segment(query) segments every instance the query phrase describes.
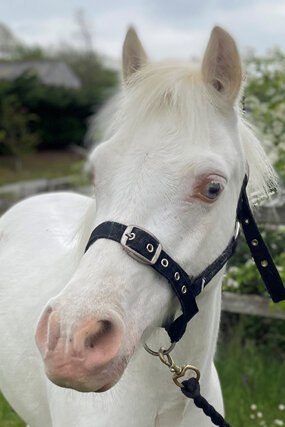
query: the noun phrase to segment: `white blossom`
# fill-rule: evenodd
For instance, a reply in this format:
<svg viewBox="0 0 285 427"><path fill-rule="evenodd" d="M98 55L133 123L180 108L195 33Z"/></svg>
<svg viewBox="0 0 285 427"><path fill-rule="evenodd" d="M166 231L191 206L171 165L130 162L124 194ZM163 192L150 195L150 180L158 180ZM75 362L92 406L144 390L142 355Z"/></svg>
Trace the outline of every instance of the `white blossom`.
<svg viewBox="0 0 285 427"><path fill-rule="evenodd" d="M281 426L285 425L284 424L282 420L276 419L274 420L274 424Z"/></svg>
<svg viewBox="0 0 285 427"><path fill-rule="evenodd" d="M228 287L236 289L239 288L239 283L235 280L231 278L228 278L227 283L227 285Z"/></svg>
<svg viewBox="0 0 285 427"><path fill-rule="evenodd" d="M272 128L274 135L279 136L283 131L283 124L282 122L278 120L274 120L272 124Z"/></svg>
<svg viewBox="0 0 285 427"><path fill-rule="evenodd" d="M235 273L239 271L239 268L235 266L232 266L227 270L231 273Z"/></svg>

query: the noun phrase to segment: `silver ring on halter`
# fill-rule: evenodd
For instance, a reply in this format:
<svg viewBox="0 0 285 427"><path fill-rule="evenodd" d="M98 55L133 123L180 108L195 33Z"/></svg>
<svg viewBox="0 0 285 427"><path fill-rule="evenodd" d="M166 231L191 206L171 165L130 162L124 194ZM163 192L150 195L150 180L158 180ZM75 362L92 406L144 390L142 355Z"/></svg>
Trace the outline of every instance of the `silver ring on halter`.
<svg viewBox="0 0 285 427"><path fill-rule="evenodd" d="M147 344L145 342L144 346L145 350L149 353L154 356L159 356L161 352L164 355L168 355L174 348L176 344L176 342L173 342L168 349L164 349L162 346L159 351L155 351L149 348Z"/></svg>

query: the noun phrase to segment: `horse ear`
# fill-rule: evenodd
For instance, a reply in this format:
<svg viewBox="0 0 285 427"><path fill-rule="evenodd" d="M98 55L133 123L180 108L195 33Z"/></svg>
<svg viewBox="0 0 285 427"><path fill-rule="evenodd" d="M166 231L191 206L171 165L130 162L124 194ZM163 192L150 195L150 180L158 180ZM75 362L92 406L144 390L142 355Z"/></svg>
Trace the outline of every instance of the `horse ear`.
<svg viewBox="0 0 285 427"><path fill-rule="evenodd" d="M123 53L122 57L123 67L123 77L126 82L132 74L140 69L144 65L146 64L147 60L147 56L134 28L130 27L127 32L123 46Z"/></svg>
<svg viewBox="0 0 285 427"><path fill-rule="evenodd" d="M212 31L211 36L206 49L202 63L202 77L205 83L212 85L214 88L232 104L234 104L240 90L242 79L242 71L240 58L236 44L232 37L220 27L215 27Z"/></svg>

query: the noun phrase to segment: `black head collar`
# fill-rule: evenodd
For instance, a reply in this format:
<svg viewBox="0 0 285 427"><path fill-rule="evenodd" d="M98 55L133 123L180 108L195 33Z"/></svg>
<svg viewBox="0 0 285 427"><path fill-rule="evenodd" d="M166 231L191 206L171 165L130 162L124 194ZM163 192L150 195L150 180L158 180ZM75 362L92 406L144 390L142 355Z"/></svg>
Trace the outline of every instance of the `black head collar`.
<svg viewBox="0 0 285 427"><path fill-rule="evenodd" d="M235 235L231 239L224 251L196 277L190 277L163 249L158 239L149 232L140 227L131 225L129 226L111 221L103 222L94 229L87 244L85 251L97 240L103 238L113 240L121 244L128 254L138 261L150 266L167 279L180 302L182 310L182 314L165 327L172 342L177 342L184 334L187 324L198 311L196 298L204 288L222 268L234 253L237 245L239 223L242 225L245 237L256 265L267 289L273 301L278 302L285 299L285 289L271 256L263 240L253 217L246 193L247 177L245 177L239 199L237 210L237 218Z"/></svg>

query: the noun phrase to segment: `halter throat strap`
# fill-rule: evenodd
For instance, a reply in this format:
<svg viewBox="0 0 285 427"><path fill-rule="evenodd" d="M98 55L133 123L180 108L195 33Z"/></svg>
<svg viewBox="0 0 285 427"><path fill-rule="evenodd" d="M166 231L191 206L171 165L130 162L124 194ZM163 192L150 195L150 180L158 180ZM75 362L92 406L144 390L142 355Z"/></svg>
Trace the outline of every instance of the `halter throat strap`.
<svg viewBox="0 0 285 427"><path fill-rule="evenodd" d="M92 244L99 239L110 239L121 244L125 251L136 260L151 267L168 280L181 305L182 313L179 317L168 323L165 327L172 343L180 340L184 333L188 322L199 311L196 302L196 298L233 255L237 246L238 232L233 236L224 251L196 277L189 276L181 266L169 255L164 251L160 242L154 235L139 226L133 225L128 226L114 221L106 221L97 226L93 231L86 247L85 252L89 249ZM246 193L247 176L244 181L239 199L237 211L237 219L242 225L247 242L262 278L274 302L285 300L285 291L282 281L266 246L260 234L251 212Z"/></svg>

